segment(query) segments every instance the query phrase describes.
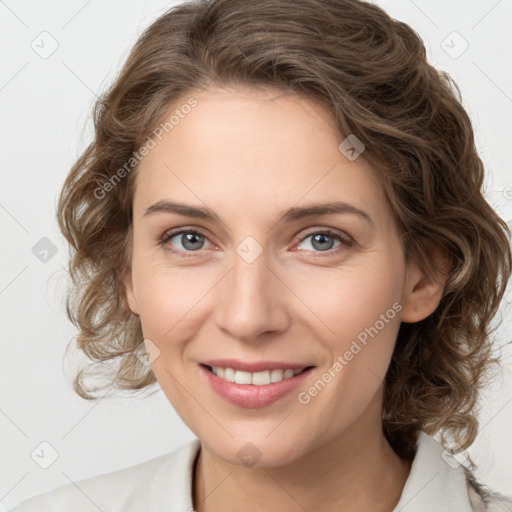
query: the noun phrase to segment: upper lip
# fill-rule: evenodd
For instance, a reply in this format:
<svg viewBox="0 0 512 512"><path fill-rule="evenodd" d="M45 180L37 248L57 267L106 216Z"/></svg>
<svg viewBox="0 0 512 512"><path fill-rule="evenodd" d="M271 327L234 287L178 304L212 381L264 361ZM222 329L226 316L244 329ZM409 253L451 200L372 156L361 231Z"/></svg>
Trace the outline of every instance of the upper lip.
<svg viewBox="0 0 512 512"><path fill-rule="evenodd" d="M253 373L268 370L282 369L283 370L290 369L294 370L307 368L314 365L297 363L291 363L276 361L259 361L255 362L243 361L232 359L216 359L212 360L202 361L201 364L212 367L231 368L235 370L245 371Z"/></svg>

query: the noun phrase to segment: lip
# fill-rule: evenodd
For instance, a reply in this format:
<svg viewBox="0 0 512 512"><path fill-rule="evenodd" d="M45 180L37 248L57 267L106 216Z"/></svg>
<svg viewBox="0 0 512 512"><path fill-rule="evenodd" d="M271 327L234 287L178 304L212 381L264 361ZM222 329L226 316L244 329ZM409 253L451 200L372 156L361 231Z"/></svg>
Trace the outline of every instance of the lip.
<svg viewBox="0 0 512 512"><path fill-rule="evenodd" d="M233 359L213 359L215 360L202 361L201 364L213 367L231 368L235 370L245 371L253 373L268 370L282 369L283 370L290 369L294 370L298 369L302 369L313 365L309 363L299 364L301 363L290 363L275 361L246 362Z"/></svg>
<svg viewBox="0 0 512 512"><path fill-rule="evenodd" d="M200 370L213 390L221 397L233 405L248 408L260 408L268 406L277 401L301 385L314 368L311 366L299 374L276 383L271 383L267 385L239 384L228 382L212 373L204 364L199 365ZM253 372L265 369L300 369L306 367L297 365L287 365L273 368L264 365L263 369L252 370ZM219 366L224 367L224 364L208 364L208 366ZM248 363L247 365L253 368L256 364ZM262 367L258 362L255 367ZM243 371L250 371L239 368Z"/></svg>

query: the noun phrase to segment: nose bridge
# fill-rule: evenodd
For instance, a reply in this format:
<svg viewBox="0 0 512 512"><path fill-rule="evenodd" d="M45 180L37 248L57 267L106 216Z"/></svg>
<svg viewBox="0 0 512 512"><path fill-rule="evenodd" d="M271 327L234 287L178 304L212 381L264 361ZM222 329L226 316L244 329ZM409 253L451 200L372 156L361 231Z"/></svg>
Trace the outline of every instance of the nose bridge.
<svg viewBox="0 0 512 512"><path fill-rule="evenodd" d="M260 333L281 330L286 328L288 316L283 286L268 267L269 262L266 256L262 251L256 255L255 247L251 247L250 240L246 246L241 243L233 257L233 266L220 287L216 310L217 325L238 339L247 341L257 338ZM240 251L240 247L247 250Z"/></svg>

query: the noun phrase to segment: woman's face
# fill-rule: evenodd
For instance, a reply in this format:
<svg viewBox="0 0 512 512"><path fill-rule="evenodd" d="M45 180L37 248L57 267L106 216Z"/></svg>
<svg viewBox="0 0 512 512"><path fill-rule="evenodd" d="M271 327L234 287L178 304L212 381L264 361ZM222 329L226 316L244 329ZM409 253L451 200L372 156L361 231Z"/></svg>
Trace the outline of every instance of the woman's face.
<svg viewBox="0 0 512 512"><path fill-rule="evenodd" d="M340 439L355 440L381 431L383 380L390 361L401 319L411 321L427 314L412 299L422 285L418 268L406 265L398 234L381 185L363 155L352 161L337 148L342 141L328 112L308 101L270 89L263 92L242 88L231 91L210 89L193 95L198 105L180 110L189 97L171 107L180 111L179 120L139 164L134 201L132 267L125 280L130 310L139 315L153 370L162 389L183 420L211 452L233 464L282 466ZM285 370L307 370L292 377ZM222 367L215 376L207 366Z"/></svg>

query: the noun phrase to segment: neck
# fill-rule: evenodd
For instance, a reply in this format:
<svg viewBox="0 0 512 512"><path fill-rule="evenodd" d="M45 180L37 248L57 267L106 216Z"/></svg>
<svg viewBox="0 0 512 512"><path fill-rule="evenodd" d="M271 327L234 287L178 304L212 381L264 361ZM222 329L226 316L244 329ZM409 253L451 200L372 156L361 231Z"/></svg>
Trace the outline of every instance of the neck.
<svg viewBox="0 0 512 512"><path fill-rule="evenodd" d="M240 511L244 504L250 504L250 511L314 510L355 512L365 510L376 512L391 512L397 504L410 471L411 463L398 457L389 444L380 426L372 432L354 429L326 443L288 465L270 468L256 467L248 468L227 463L218 457L206 447L202 446L194 469L194 507L197 512L211 512L221 510L228 512Z"/></svg>

